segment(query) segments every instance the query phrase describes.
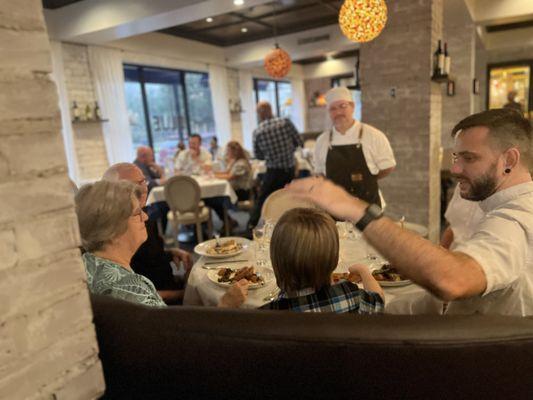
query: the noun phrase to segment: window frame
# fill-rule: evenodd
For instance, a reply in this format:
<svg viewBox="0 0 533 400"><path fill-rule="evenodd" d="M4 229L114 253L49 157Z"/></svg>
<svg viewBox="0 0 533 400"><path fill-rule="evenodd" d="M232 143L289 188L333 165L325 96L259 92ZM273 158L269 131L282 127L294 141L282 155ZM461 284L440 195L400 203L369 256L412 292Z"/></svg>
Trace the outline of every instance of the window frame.
<svg viewBox="0 0 533 400"><path fill-rule="evenodd" d="M123 63L123 69L128 68L134 68L137 70L141 87L142 100L149 146L153 149L154 145L152 129L150 122L150 115L147 98L145 84L151 82L147 82L144 76L144 69L146 68L158 70L164 70L179 73L179 83L182 87L184 100L183 105L183 110L185 117L185 122L187 130L187 134L178 129L180 141L188 140L191 133L191 126L187 93L187 89L185 81L186 73L204 75L209 81L209 73L204 71L198 71L181 69L177 69L146 65L142 65L127 63ZM173 91L176 99L176 103L179 107L180 101L180 97L178 91L178 85L173 85ZM179 108L176 111L179 116ZM213 112L213 119L214 117L214 109ZM211 91L210 86L209 89Z"/></svg>
<svg viewBox="0 0 533 400"><path fill-rule="evenodd" d="M275 87L276 105L275 103L276 114L279 118L280 114L279 95L279 93L278 83L285 83L291 85L291 93L292 91L292 85L290 81L288 80L278 80L267 78L262 78L254 77L253 80L253 87L255 98L256 104L259 103L259 98L258 83L259 81L272 82L274 83Z"/></svg>

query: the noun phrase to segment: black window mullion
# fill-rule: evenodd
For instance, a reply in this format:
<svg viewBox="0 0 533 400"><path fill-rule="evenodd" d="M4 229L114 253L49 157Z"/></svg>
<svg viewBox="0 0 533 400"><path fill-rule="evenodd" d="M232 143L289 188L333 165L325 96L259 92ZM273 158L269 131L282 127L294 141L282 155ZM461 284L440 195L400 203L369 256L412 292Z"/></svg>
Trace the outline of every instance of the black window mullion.
<svg viewBox="0 0 533 400"><path fill-rule="evenodd" d="M186 124L188 133L188 137L192 134L190 124L190 120L188 102L187 90L185 82L185 72L180 72L180 79L182 87L184 100L184 107Z"/></svg>
<svg viewBox="0 0 533 400"><path fill-rule="evenodd" d="M149 111L146 93L144 76L142 67L139 67L139 77L141 85L142 98L145 117L145 121L148 138L149 145L152 149L154 148L153 143L152 131L151 128Z"/></svg>
<svg viewBox="0 0 533 400"><path fill-rule="evenodd" d="M277 116L280 117L280 111L279 100L279 96L278 81L274 81L275 85L276 104Z"/></svg>
<svg viewBox="0 0 533 400"><path fill-rule="evenodd" d="M178 88L178 84L173 84L173 90L175 98L176 104L177 119L178 131L180 141L184 141L184 133L181 126L180 121L181 114L180 111L180 104L181 106Z"/></svg>

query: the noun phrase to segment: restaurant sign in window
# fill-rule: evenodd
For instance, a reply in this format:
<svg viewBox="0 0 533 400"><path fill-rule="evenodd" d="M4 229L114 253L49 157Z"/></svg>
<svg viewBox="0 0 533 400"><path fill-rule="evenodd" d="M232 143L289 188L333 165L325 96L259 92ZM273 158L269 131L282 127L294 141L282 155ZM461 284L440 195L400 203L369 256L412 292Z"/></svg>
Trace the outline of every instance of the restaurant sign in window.
<svg viewBox="0 0 533 400"><path fill-rule="evenodd" d="M208 75L202 72L185 71L130 65L124 65L126 102L133 144L135 148L144 145L151 146L154 150L156 161L163 166L169 163L175 153L177 144L180 140L186 143L190 134L198 133L207 141L216 134Z"/></svg>

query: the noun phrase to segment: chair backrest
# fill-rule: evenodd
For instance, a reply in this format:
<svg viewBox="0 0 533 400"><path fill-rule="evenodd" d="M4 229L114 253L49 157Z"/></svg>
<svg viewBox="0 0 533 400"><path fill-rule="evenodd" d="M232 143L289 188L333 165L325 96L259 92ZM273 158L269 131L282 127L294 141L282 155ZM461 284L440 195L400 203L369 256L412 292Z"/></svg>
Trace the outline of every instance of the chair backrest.
<svg viewBox="0 0 533 400"><path fill-rule="evenodd" d="M171 211L176 211L181 213L188 212L194 212L199 208L199 204L201 197L201 193L199 185L196 180L188 176L174 176L167 180L164 189L166 201Z"/></svg>
<svg viewBox="0 0 533 400"><path fill-rule="evenodd" d="M316 208L314 204L308 201L296 197L285 189L279 189L268 196L263 205L262 208L261 216L264 221L269 220L275 223L288 210L300 207L307 208Z"/></svg>

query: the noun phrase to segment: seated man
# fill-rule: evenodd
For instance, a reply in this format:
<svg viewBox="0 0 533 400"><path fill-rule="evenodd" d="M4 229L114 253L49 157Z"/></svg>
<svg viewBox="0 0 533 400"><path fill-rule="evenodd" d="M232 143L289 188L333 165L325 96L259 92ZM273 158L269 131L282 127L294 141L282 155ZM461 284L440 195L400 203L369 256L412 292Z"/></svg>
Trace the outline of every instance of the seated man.
<svg viewBox="0 0 533 400"><path fill-rule="evenodd" d="M192 256L187 252L179 249L175 249L167 251L164 248L164 243L158 232L156 221L152 220L147 220L146 225L148 237L133 256L130 265L135 272L149 278L156 288L159 294L167 304L172 304L180 301L183 297L183 284L178 284L174 279L170 262L174 262L177 266L182 261L186 271L184 284L192 267ZM126 180L136 184L140 187L142 194L140 202L143 208L146 202L148 187L142 172L136 165L128 163L119 163L112 166L105 172L102 178L103 180L112 181Z"/></svg>
<svg viewBox="0 0 533 400"><path fill-rule="evenodd" d="M379 207L365 202L348 194L345 190L322 178L307 178L291 183L288 190L310 200L337 217L354 223L359 230L363 231L367 241L389 260L399 272L425 288L443 300L450 302L446 313L470 314L533 315L533 190L533 183L529 170L531 159L532 131L530 122L514 110L494 109L469 116L457 124L452 131L455 137L454 161L451 172L458 179L461 197L479 203L484 215L475 228L474 233L451 251L436 245L401 228L383 214Z"/></svg>
<svg viewBox="0 0 533 400"><path fill-rule="evenodd" d="M165 181L164 172L163 168L155 163L153 150L149 147L145 146L140 146L137 150L137 156L134 163L143 174L147 184L147 188L148 194L154 186L164 185ZM167 223L167 215L169 208L166 202L157 202L150 205L146 210L150 220L152 221L160 219L162 226L163 232L165 231Z"/></svg>
<svg viewBox="0 0 533 400"><path fill-rule="evenodd" d="M201 136L197 134L191 134L189 137L189 149L182 151L178 154L175 166L175 172L190 175L197 175L202 174L203 168L211 164L212 157L208 151L201 147Z"/></svg>

